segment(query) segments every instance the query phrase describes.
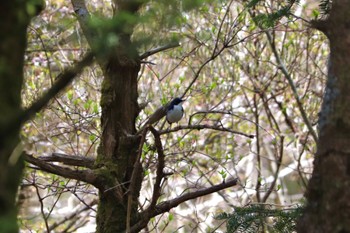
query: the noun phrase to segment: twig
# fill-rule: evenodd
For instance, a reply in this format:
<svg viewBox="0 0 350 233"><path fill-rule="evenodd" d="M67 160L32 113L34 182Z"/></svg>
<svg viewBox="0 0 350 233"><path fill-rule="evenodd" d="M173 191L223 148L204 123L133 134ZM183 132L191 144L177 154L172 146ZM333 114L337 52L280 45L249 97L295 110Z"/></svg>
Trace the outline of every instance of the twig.
<svg viewBox="0 0 350 233"><path fill-rule="evenodd" d="M41 197L38 186L34 185L36 192L40 205L40 211L44 221L47 233L50 233L51 232L48 224L48 216L45 214L44 209L44 205L43 200L45 199Z"/></svg>
<svg viewBox="0 0 350 233"><path fill-rule="evenodd" d="M227 7L224 15L220 23L220 24L216 37L215 45L213 50L212 53L212 57L216 56L215 55L215 51L217 50L220 36L225 20L227 17L230 11L230 8L233 2L233 0L231 0ZM225 36L226 38L226 35Z"/></svg>
<svg viewBox="0 0 350 233"><path fill-rule="evenodd" d="M179 46L181 45L177 42L172 42L172 43L156 48L150 50L145 52L139 56L140 60L142 60L146 58L159 52L167 50L171 48L174 48Z"/></svg>
<svg viewBox="0 0 350 233"><path fill-rule="evenodd" d="M255 133L256 141L256 149L257 165L256 167L257 171L257 181L255 189L256 191L256 197L258 202L260 202L261 198L260 194L261 180L261 163L260 144L260 130L258 126L259 124L259 111L257 99L257 94L254 94L253 100L254 106L253 112L254 114L256 124L257 122L255 129L256 135Z"/></svg>
<svg viewBox="0 0 350 233"><path fill-rule="evenodd" d="M280 141L280 149L279 156L277 162L277 167L275 172L274 179L270 186L268 190L265 194L262 200L263 203L266 202L267 198L268 198L272 191L275 186L276 182L278 178L279 171L281 166L283 155L284 137L285 136L281 136Z"/></svg>
<svg viewBox="0 0 350 233"><path fill-rule="evenodd" d="M194 130L211 129L219 131L227 132L240 135L246 137L250 138L254 138L254 135L247 134L242 132L229 129L224 127L220 127L211 125L181 125L171 129L158 131L160 132L158 133L161 135L170 133L182 130L190 129Z"/></svg>

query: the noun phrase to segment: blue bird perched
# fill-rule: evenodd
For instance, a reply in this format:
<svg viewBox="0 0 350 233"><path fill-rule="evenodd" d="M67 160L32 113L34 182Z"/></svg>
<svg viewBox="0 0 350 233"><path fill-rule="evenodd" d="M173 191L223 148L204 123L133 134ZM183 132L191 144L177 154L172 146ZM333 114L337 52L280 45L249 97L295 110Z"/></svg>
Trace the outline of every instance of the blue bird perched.
<svg viewBox="0 0 350 233"><path fill-rule="evenodd" d="M174 123L180 121L184 113L183 106L182 108L183 99L176 97L178 98L173 99L169 105L169 106L166 113L166 119L169 124Z"/></svg>

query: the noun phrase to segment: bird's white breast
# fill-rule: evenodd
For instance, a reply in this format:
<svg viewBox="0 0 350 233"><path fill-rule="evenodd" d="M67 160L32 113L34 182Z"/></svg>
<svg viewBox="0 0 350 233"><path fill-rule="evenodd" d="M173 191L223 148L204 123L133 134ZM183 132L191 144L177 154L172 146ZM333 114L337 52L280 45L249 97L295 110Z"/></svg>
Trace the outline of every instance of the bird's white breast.
<svg viewBox="0 0 350 233"><path fill-rule="evenodd" d="M175 105L172 109L168 111L166 117L167 121L171 123L177 122L182 119L183 113L183 109L181 105Z"/></svg>

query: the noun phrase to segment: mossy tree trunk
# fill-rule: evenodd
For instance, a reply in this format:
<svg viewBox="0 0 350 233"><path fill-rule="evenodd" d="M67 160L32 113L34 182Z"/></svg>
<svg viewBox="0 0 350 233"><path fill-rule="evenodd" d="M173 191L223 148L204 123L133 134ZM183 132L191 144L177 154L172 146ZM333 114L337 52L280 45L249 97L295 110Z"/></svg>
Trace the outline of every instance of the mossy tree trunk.
<svg viewBox="0 0 350 233"><path fill-rule="evenodd" d="M27 28L30 21L31 17L38 13L36 6L40 6L40 1L33 1L15 0L13 1L1 1L0 6L0 112L1 110L0 119L0 232L13 233L18 233L17 219L16 198L17 189L20 183L23 167L23 161L20 150L15 150L19 142L19 136L20 124L13 124L14 120L19 118L22 111L21 106L21 92L23 81L23 75L24 55L26 47L26 38Z"/></svg>
<svg viewBox="0 0 350 233"><path fill-rule="evenodd" d="M140 141L138 136L136 136L135 121L139 111L137 100L138 95L137 90L137 79L140 68L140 62L137 57L130 55L129 51L125 51L124 48L133 49L123 44L116 49L115 57L110 58L108 63L103 67L104 75L104 79L101 94L101 100L102 114L101 118L102 132L101 142L98 153L97 165L104 175L107 182L105 187L101 187L99 191L99 203L97 217L97 232L104 233L121 232L125 232L126 226L126 222L129 186L134 167ZM141 187L142 177L142 171L140 170L135 173L138 175L136 188L132 194L133 203L130 214L131 218L131 224L138 220L137 213L137 208L138 198ZM126 35L122 43L129 43L130 37Z"/></svg>
<svg viewBox="0 0 350 233"><path fill-rule="evenodd" d="M102 110L101 121L102 134L96 162L96 170L98 174L103 177L103 184L98 185L99 191L99 202L97 216L97 227L96 232L101 233L112 233L125 232L127 225L127 216L130 215L129 225L135 224L139 219L137 209L138 199L141 187L142 179L142 168L135 171L134 166L138 153L138 148L140 144L140 136L136 135L135 122L139 112L139 108L137 100L138 96L137 90L138 86L137 80L140 69L140 59L135 47L131 41L131 36L133 25L126 19L121 24L114 29L115 36L119 39L115 47L108 48L109 52L101 55L101 51L95 51L97 61L103 72L104 78L101 91L101 106ZM84 0L71 0L83 31L91 48L96 49L103 39L103 35L97 35L88 27L90 16ZM118 17L120 12L132 15L136 14L140 6L140 1L133 0L129 1L115 0L114 3L117 10L114 12L116 20L124 20ZM130 187L130 182L134 172L134 181L132 190Z"/></svg>
<svg viewBox="0 0 350 233"><path fill-rule="evenodd" d="M334 0L329 18L324 21L315 22L315 27L325 33L329 39L330 47L329 67L327 85L319 121L319 137L314 165L314 171L306 195L308 201L306 210L303 216L298 223L298 232L313 233L320 233L324 232L335 233L341 233L350 232L350 132L350 27L350 0Z"/></svg>

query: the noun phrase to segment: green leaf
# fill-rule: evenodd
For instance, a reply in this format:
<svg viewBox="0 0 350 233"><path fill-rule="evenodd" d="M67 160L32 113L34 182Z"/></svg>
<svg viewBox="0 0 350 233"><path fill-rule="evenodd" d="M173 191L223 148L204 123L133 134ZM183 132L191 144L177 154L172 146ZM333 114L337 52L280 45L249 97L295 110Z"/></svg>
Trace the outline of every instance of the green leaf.
<svg viewBox="0 0 350 233"><path fill-rule="evenodd" d="M67 93L67 97L70 101L71 100L73 99L73 91L71 90L70 89Z"/></svg>
<svg viewBox="0 0 350 233"><path fill-rule="evenodd" d="M173 214L169 213L168 218L169 222L173 220L174 217Z"/></svg>
<svg viewBox="0 0 350 233"><path fill-rule="evenodd" d="M312 14L312 15L316 20L318 18L320 13L317 9L313 9Z"/></svg>
<svg viewBox="0 0 350 233"><path fill-rule="evenodd" d="M94 103L93 106L93 112L96 114L100 113L99 112L99 108L98 104Z"/></svg>
<svg viewBox="0 0 350 233"><path fill-rule="evenodd" d="M93 134L90 134L89 136L89 140L92 142L94 142L96 138L97 137Z"/></svg>

